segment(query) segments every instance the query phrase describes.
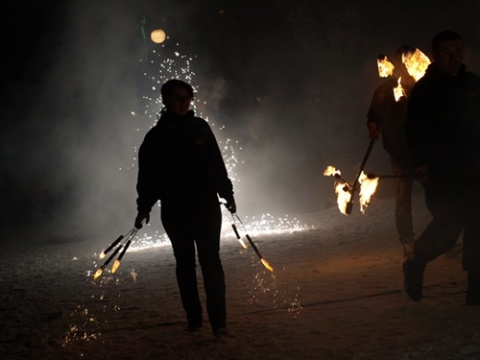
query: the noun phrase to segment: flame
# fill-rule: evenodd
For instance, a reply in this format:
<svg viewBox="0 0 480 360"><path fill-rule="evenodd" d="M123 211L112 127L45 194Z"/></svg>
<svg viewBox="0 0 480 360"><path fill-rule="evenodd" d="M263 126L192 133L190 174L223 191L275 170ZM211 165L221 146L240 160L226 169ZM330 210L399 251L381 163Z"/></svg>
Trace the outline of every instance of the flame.
<svg viewBox="0 0 480 360"><path fill-rule="evenodd" d="M359 177L358 181L360 185L360 190L359 192L361 212L364 213L369 204L371 199L377 188L379 179L378 177L370 178L362 171ZM337 204L341 213L347 215L347 206L351 200L352 194L352 186L343 180L339 181L336 181L334 185L337 196ZM335 169L333 166L328 166L324 173L325 176L334 176L339 180L340 170Z"/></svg>
<svg viewBox="0 0 480 360"><path fill-rule="evenodd" d="M362 170L362 172L359 178L359 181L361 185L359 194L361 211L363 214L370 203L370 201L372 196L375 192L377 188L379 180L379 177L369 178Z"/></svg>
<svg viewBox="0 0 480 360"><path fill-rule="evenodd" d="M377 64L378 68L379 76L385 78L393 75L394 65L388 60L387 56L380 55L377 59Z"/></svg>
<svg viewBox="0 0 480 360"><path fill-rule="evenodd" d="M341 175L341 173L339 169L338 171L335 167L331 166L328 166L324 171L323 175L326 176L333 176L339 174L337 175Z"/></svg>
<svg viewBox="0 0 480 360"><path fill-rule="evenodd" d="M120 265L121 261L117 259L116 259L113 265L112 266L111 272L114 273L115 273L118 268Z"/></svg>
<svg viewBox="0 0 480 360"><path fill-rule="evenodd" d="M395 101L398 102L402 97L406 97L406 93L401 83L401 77L399 77L397 83L398 84L393 90Z"/></svg>
<svg viewBox="0 0 480 360"><path fill-rule="evenodd" d="M106 255L103 251L102 251L99 256L99 259L104 259Z"/></svg>
<svg viewBox="0 0 480 360"><path fill-rule="evenodd" d="M263 265L264 265L266 269L272 272L274 271L273 267L268 263L266 259L262 258L260 259Z"/></svg>
<svg viewBox="0 0 480 360"><path fill-rule="evenodd" d="M351 194L349 186L345 184L339 183L338 182L335 186L335 192L337 195L337 204L339 209L343 214L347 215L347 204L350 202L352 194Z"/></svg>
<svg viewBox="0 0 480 360"><path fill-rule="evenodd" d="M247 249L248 248L244 241L242 240L244 239L238 239L239 242L244 249Z"/></svg>
<svg viewBox="0 0 480 360"><path fill-rule="evenodd" d="M431 62L429 58L421 51L417 48L414 53L410 52L402 55L402 61L405 65L408 72L416 81L423 77L427 69Z"/></svg>
<svg viewBox="0 0 480 360"><path fill-rule="evenodd" d="M99 268L101 269L98 269L94 275L93 279L95 280L99 277L100 277L103 271L103 269Z"/></svg>

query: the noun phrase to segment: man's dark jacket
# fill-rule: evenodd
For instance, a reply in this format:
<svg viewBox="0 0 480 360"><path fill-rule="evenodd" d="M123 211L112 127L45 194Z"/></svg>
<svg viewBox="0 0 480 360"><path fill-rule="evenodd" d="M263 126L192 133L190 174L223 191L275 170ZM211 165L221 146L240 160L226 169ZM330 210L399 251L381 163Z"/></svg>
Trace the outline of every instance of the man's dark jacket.
<svg viewBox="0 0 480 360"><path fill-rule="evenodd" d="M162 206L175 207L194 207L200 209L204 206L218 205L218 195L228 201L233 201L232 184L228 176L221 152L211 128L205 120L195 116L192 110L185 117L175 117L163 114L156 125L147 133L139 151L138 159L139 167L137 183L137 206L139 212L149 212L156 201L161 200Z"/></svg>
<svg viewBox="0 0 480 360"><path fill-rule="evenodd" d="M409 151L415 166L422 165L428 165L428 177L447 186L462 186L466 187L473 182L478 185L480 178L480 79L474 74L465 70L464 65L456 76L451 76L439 71L433 62L429 67L425 75L413 88L408 102L406 134Z"/></svg>

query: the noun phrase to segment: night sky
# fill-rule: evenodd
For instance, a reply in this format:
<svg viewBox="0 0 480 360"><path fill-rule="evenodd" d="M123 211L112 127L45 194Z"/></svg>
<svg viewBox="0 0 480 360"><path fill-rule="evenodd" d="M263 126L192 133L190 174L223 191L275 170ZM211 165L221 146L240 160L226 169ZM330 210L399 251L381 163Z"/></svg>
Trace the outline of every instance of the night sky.
<svg viewBox="0 0 480 360"><path fill-rule="evenodd" d="M321 175L327 165L336 165L349 179L354 176L368 144L365 117L373 91L382 81L377 75L376 58L378 54L392 55L397 46L408 44L416 46L429 55L431 37L440 30L451 29L463 34L467 51L466 65L471 70L480 74L480 4L476 1L439 1L433 6L431 1L316 1L310 0L176 1L84 1L12 1L1 13L1 56L0 194L1 224L4 229L36 229L57 234L94 234L111 231L112 226L125 229L132 225L135 214L135 151L151 125L151 119L130 113L143 114L153 101L159 94L145 74L157 73L159 63L151 60L169 56L174 50L192 56L191 71L195 73L192 82L198 93L198 110L211 121L218 140L233 139L238 149L236 194L239 214L254 215L260 213L283 214L313 212L331 205L333 199L332 180ZM142 35L156 28L163 28L169 37L163 46L154 44ZM378 145L374 150L379 161L369 166L384 166L384 150Z"/></svg>

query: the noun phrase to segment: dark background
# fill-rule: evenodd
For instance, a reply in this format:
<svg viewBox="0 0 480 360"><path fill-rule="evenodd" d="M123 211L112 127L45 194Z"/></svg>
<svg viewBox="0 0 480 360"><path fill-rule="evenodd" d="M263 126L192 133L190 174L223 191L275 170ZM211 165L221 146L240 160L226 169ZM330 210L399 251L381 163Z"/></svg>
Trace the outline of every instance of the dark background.
<svg viewBox="0 0 480 360"><path fill-rule="evenodd" d="M392 1L245 0L241 1L115 1L31 0L6 4L1 13L1 31L0 224L3 229L33 229L57 235L114 233L129 228L135 215L135 152L152 123L160 106L155 100L159 94L158 79L171 74L166 70L158 77L159 65L176 51L188 57L192 81L198 92L197 111L210 120L220 142L232 144L239 162L235 169L235 184L239 214L296 214L321 210L334 202L333 179L324 177L323 172L327 165L336 165L349 180L354 177L368 144L365 117L373 91L382 81L377 75L376 58L379 53L391 55L398 46L408 44L416 46L429 55L431 37L440 30L451 29L462 33L466 44L468 69L480 71L479 3L475 1ZM388 171L387 158L378 144L367 167L372 171ZM156 45L148 40L150 30L163 28L169 37L163 45ZM380 196L390 194L391 183L380 184Z"/></svg>

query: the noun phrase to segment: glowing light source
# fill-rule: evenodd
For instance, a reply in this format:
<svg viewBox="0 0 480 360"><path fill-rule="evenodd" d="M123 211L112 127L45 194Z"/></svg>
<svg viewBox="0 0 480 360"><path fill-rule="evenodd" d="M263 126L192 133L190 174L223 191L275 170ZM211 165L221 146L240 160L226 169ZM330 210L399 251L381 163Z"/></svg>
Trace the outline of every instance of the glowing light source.
<svg viewBox="0 0 480 360"><path fill-rule="evenodd" d="M397 83L397 85L393 90L395 101L398 102L402 97L406 97L406 93L401 83L401 77L399 77Z"/></svg>
<svg viewBox="0 0 480 360"><path fill-rule="evenodd" d="M380 77L384 77L385 78L393 75L393 71L395 67L388 59L387 56L381 55L379 55L377 59L377 64L379 75Z"/></svg>
<svg viewBox="0 0 480 360"><path fill-rule="evenodd" d="M324 172L324 176L334 176L336 179L334 186L337 197L337 204L340 212L346 215L348 214L347 209L349 203L352 198L352 186L343 179L341 177L341 171L332 166L328 166ZM360 209L362 213L364 213L369 204L371 199L377 188L379 179L378 177L370 178L362 171L359 177L358 181L360 185L359 198L360 196Z"/></svg>
<svg viewBox="0 0 480 360"><path fill-rule="evenodd" d="M150 36L152 41L153 42L159 44L163 43L166 39L166 34L164 30L160 29L157 29L152 31Z"/></svg>
<svg viewBox="0 0 480 360"><path fill-rule="evenodd" d="M414 53L410 52L402 55L402 61L405 65L409 74L417 81L422 77L423 77L427 69L431 62L429 58L421 51L417 48Z"/></svg>

